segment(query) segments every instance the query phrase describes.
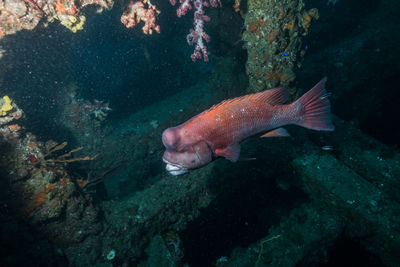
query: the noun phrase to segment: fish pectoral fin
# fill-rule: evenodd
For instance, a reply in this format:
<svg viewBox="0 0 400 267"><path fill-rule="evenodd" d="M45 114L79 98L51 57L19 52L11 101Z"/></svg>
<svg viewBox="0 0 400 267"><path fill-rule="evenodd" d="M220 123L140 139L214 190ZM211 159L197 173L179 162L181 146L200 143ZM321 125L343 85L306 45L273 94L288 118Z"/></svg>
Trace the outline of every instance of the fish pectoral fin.
<svg viewBox="0 0 400 267"><path fill-rule="evenodd" d="M232 143L232 144L225 148L217 148L214 153L219 156L223 157L231 161L231 162L235 162L238 161L240 154L240 144L238 143Z"/></svg>
<svg viewBox="0 0 400 267"><path fill-rule="evenodd" d="M290 137L290 135L286 129L282 128L278 128L271 131L269 131L265 133L260 136L261 138L270 137Z"/></svg>

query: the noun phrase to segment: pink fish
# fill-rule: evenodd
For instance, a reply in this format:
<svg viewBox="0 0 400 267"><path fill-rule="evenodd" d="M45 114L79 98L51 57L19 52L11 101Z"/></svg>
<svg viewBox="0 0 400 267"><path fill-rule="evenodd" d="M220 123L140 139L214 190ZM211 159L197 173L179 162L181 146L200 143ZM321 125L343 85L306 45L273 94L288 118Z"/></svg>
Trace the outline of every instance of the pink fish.
<svg viewBox="0 0 400 267"><path fill-rule="evenodd" d="M326 77L292 104L283 105L287 100L287 90L283 88L276 88L257 93L226 100L195 116L179 126L166 129L163 133L162 140L166 150L163 156L167 171L174 175L180 175L190 170L202 167L219 157L223 157L233 162L238 161L240 154L240 142L249 137L259 135L263 137L290 136L282 126L292 124L315 130L328 131L333 131L334 127L331 122L330 103L325 89Z"/></svg>

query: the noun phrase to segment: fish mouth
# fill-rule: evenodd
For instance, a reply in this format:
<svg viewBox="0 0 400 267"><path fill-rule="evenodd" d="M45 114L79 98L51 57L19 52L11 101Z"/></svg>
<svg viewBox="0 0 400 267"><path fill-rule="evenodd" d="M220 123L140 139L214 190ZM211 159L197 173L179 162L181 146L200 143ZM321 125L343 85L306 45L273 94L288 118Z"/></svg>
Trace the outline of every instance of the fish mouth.
<svg viewBox="0 0 400 267"><path fill-rule="evenodd" d="M166 166L166 170L172 175L176 176L181 175L188 172L189 170L185 168L184 168L178 164L175 164L170 162L163 158L163 162L167 164Z"/></svg>

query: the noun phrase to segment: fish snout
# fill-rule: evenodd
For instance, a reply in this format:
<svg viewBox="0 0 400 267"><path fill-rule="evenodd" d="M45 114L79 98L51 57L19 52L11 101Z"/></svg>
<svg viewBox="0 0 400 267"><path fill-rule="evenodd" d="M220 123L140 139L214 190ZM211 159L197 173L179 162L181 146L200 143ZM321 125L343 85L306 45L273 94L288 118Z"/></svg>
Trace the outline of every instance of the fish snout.
<svg viewBox="0 0 400 267"><path fill-rule="evenodd" d="M176 149L177 144L179 140L176 129L174 128L169 128L165 130L164 131L162 135L162 141L164 145L167 149Z"/></svg>

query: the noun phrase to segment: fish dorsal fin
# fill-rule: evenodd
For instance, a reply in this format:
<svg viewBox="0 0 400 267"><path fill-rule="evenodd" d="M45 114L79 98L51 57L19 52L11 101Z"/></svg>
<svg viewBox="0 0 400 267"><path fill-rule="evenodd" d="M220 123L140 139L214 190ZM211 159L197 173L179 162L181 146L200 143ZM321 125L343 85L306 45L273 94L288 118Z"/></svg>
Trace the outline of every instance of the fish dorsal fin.
<svg viewBox="0 0 400 267"><path fill-rule="evenodd" d="M246 101L253 102L258 102L267 103L273 106L283 104L287 101L288 97L288 93L285 87L280 87L278 88L270 89L258 93L245 95L231 99L225 100L218 104L214 105L207 110L202 113L220 108L224 109L234 104Z"/></svg>
<svg viewBox="0 0 400 267"><path fill-rule="evenodd" d="M259 101L265 102L270 104L271 105L281 105L285 103L288 99L288 90L284 87L278 87L280 88L275 88L263 91L254 95L255 97L259 98L258 102Z"/></svg>
<svg viewBox="0 0 400 267"><path fill-rule="evenodd" d="M215 149L214 153L219 156L223 157L231 161L231 162L235 162L239 159L240 153L240 144L238 143L232 143L232 144L225 148L219 148Z"/></svg>
<svg viewBox="0 0 400 267"><path fill-rule="evenodd" d="M189 121L206 116L215 116L215 113L225 112L237 108L238 106L242 107L251 106L257 103L265 103L272 106L283 104L288 100L288 94L286 88L280 87L281 88L276 88L268 90L258 93L245 95L231 99L224 100L218 104L214 105L208 109L199 114L195 116Z"/></svg>
<svg viewBox="0 0 400 267"><path fill-rule="evenodd" d="M271 131L269 131L265 133L260 136L261 138L272 137L290 137L290 135L287 131L286 129L282 128L278 128Z"/></svg>

